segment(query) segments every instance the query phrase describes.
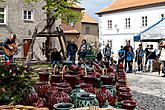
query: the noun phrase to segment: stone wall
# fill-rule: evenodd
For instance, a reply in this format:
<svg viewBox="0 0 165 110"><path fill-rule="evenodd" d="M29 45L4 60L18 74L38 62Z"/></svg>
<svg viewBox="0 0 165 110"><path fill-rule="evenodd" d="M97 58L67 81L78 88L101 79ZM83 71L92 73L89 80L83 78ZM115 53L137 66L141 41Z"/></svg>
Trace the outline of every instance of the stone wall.
<svg viewBox="0 0 165 110"><path fill-rule="evenodd" d="M17 43L22 43L23 41L23 39L31 39L35 26L39 29L37 30L40 31L44 26L46 22L46 17L43 10L42 11L42 6L46 3L42 2L32 3L28 5L23 2L23 0L6 0L6 2L0 4L0 7L6 7L6 15L7 13L6 20L7 20L6 25L0 25L0 37L5 38L9 37L10 35L15 34L17 35ZM39 43L35 42L34 47L35 51L42 60L45 57L39 54L40 52L39 46L42 46L42 43L40 42L44 42L44 38L37 38L37 39ZM33 15L33 20L31 21L27 21L23 20L23 10L31 11L32 9ZM23 45L21 51L21 52L17 53L20 54L17 56L22 57L23 57Z"/></svg>

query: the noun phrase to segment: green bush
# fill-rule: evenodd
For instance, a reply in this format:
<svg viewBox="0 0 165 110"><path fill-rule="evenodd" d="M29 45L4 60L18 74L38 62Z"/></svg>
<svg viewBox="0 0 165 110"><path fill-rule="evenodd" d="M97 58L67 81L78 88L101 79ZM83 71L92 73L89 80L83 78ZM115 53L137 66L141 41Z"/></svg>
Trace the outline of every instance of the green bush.
<svg viewBox="0 0 165 110"><path fill-rule="evenodd" d="M27 95L28 94L32 91L32 86L33 82L29 76L29 73L25 70L27 70L27 68L23 66L14 65L12 64L10 65L0 64L0 104L7 104L12 103L17 104L21 104Z"/></svg>

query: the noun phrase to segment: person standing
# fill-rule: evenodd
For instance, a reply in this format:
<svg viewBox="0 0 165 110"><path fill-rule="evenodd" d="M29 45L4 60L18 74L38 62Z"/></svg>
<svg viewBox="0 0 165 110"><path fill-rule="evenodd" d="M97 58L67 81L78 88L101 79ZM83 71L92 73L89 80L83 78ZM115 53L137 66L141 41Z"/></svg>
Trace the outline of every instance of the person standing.
<svg viewBox="0 0 165 110"><path fill-rule="evenodd" d="M149 52L147 64L147 71L153 72L152 71L152 66L153 62L156 57L156 53L155 49L154 49L152 44L151 43L149 50L148 49Z"/></svg>
<svg viewBox="0 0 165 110"><path fill-rule="evenodd" d="M162 47L162 49L160 53L160 59L163 65L162 72L164 75L161 77L165 77L165 47Z"/></svg>
<svg viewBox="0 0 165 110"><path fill-rule="evenodd" d="M12 62L14 61L13 56L15 53L15 51L14 51L16 47L12 46L10 45L14 44L16 46L15 39L16 41L16 35L15 34L11 36L9 37L11 38L5 38L7 39L3 42L2 46L4 46L4 55L4 59L6 63L9 62L7 63ZM10 55L7 54L7 52L5 52L6 49L8 51ZM10 54L10 53L11 53L12 54Z"/></svg>
<svg viewBox="0 0 165 110"><path fill-rule="evenodd" d="M135 63L136 62L137 62L138 68L138 72L141 73L142 73L143 68L143 64L144 50L142 48L142 44L139 44L139 47L136 51Z"/></svg>
<svg viewBox="0 0 165 110"><path fill-rule="evenodd" d="M102 54L100 49L96 56L97 61L100 62L102 61Z"/></svg>
<svg viewBox="0 0 165 110"><path fill-rule="evenodd" d="M67 49L67 54L70 62L71 60L73 64L74 62L75 64L76 54L76 53L78 49L77 45L75 43L73 38L71 41L72 42L68 44Z"/></svg>
<svg viewBox="0 0 165 110"><path fill-rule="evenodd" d="M134 47L130 46L130 41L127 41L126 44L125 48L124 46L125 53L127 56L127 52L130 51L133 53L133 57L134 55L133 48ZM125 55L125 70L126 72L127 62L127 57ZM132 62L130 63L133 63L133 59Z"/></svg>
<svg viewBox="0 0 165 110"><path fill-rule="evenodd" d="M149 53L150 55L149 49L149 45L147 45L147 47L145 49L145 70L146 68L148 59Z"/></svg>
<svg viewBox="0 0 165 110"><path fill-rule="evenodd" d="M132 73L132 64L134 57L134 53L133 53L131 48L129 48L127 53L126 54L126 59L125 68L127 71L127 63L128 65L128 69L127 73Z"/></svg>
<svg viewBox="0 0 165 110"><path fill-rule="evenodd" d="M60 52L57 51L57 48L54 48L53 52L51 54L51 61L53 69L56 63L58 66L59 69L60 65L59 67L61 60L61 56Z"/></svg>
<svg viewBox="0 0 165 110"><path fill-rule="evenodd" d="M51 44L49 40L50 39L46 39L45 43L44 47L45 45L45 55L47 59L47 61L50 61L50 54L51 48Z"/></svg>
<svg viewBox="0 0 165 110"><path fill-rule="evenodd" d="M111 56L112 52L112 50L109 45L108 43L103 50L103 54L105 58L105 61L110 61Z"/></svg>
<svg viewBox="0 0 165 110"><path fill-rule="evenodd" d="M118 52L118 58L119 56L118 63L118 64L122 63L123 65L125 56L125 51L122 45L121 48Z"/></svg>
<svg viewBox="0 0 165 110"><path fill-rule="evenodd" d="M84 38L81 43L80 47L78 51L79 58L78 59L82 58L82 59L86 58L87 51L88 47L87 42Z"/></svg>

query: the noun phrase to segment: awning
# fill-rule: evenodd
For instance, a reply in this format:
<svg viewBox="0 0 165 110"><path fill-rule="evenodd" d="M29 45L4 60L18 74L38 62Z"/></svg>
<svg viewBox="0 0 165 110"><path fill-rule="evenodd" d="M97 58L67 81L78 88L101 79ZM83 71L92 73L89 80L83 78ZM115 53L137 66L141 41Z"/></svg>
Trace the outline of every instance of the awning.
<svg viewBox="0 0 165 110"><path fill-rule="evenodd" d="M165 18L163 18L157 22L153 25L146 29L140 33L138 33L138 34L134 36L134 41L158 41L160 39L164 39L165 37Z"/></svg>
<svg viewBox="0 0 165 110"><path fill-rule="evenodd" d="M134 41L140 41L140 39L141 33L138 34L134 36Z"/></svg>

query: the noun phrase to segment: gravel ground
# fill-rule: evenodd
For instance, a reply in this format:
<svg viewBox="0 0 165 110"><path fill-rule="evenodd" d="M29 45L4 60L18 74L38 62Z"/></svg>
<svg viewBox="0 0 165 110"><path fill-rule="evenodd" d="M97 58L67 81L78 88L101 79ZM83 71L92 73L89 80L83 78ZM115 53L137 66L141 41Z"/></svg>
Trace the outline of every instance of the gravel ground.
<svg viewBox="0 0 165 110"><path fill-rule="evenodd" d="M132 74L128 73L127 75L128 81L128 83L131 89L133 94L133 98L137 101L138 105L136 108L136 110L165 110L165 77L161 77L162 73L161 75L157 75L159 74L155 72L153 73L137 73L139 74L131 73Z"/></svg>

